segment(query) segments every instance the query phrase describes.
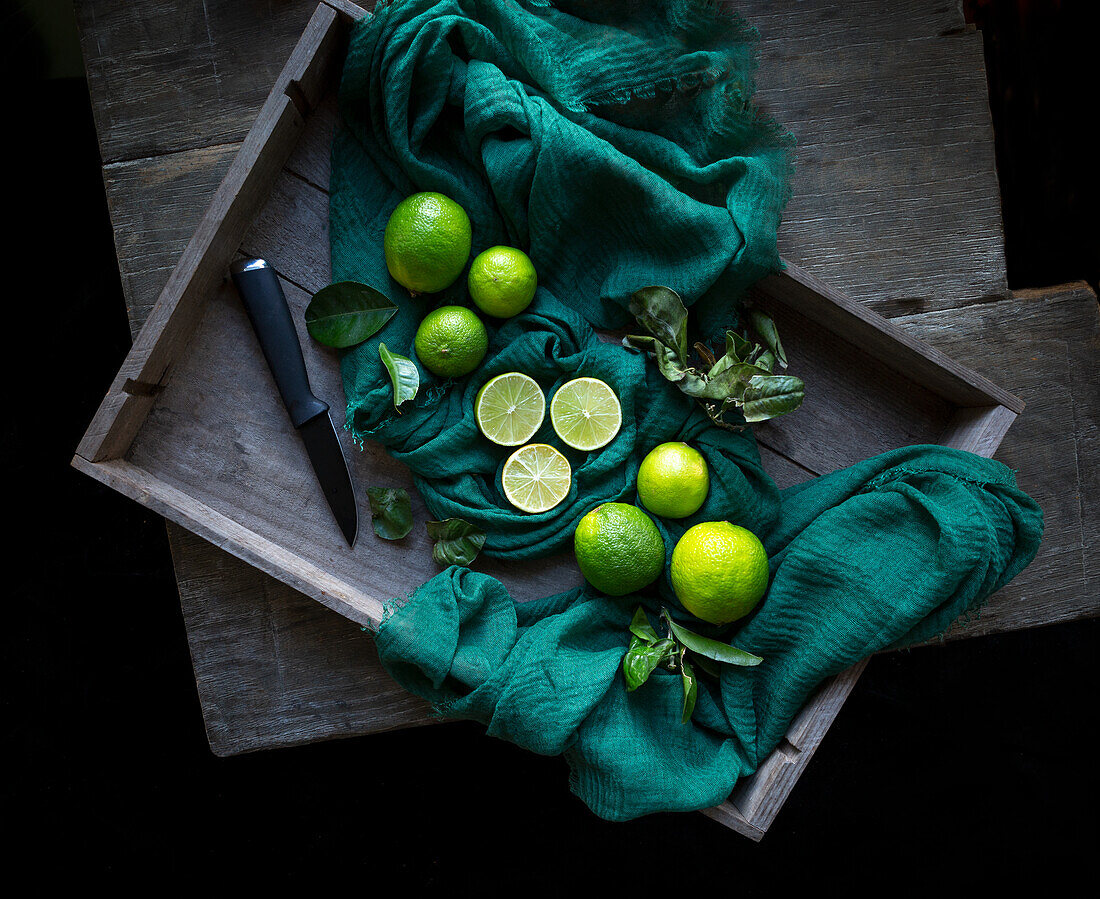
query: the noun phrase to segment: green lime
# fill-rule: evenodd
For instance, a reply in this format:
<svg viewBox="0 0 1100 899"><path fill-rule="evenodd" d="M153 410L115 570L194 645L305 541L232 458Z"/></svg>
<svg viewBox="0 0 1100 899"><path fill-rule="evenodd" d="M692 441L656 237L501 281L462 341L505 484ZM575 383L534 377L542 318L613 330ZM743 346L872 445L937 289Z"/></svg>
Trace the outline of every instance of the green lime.
<svg viewBox="0 0 1100 899"><path fill-rule="evenodd" d="M472 262L468 276L468 287L471 300L486 314L500 318L507 318L522 312L531 302L535 294L537 283L536 271L529 257L521 250L505 246L495 246L480 253Z"/></svg>
<svg viewBox="0 0 1100 899"><path fill-rule="evenodd" d="M612 596L622 596L642 589L657 579L664 567L665 551L663 539L654 522L643 510L631 504L613 502L602 504L585 515L578 524L574 536L574 547L577 563L586 580L599 591Z"/></svg>
<svg viewBox="0 0 1100 899"><path fill-rule="evenodd" d="M518 372L510 372L493 377L480 389L475 399L474 408L475 416L479 429L490 440L500 445L515 446L526 443L537 432L543 421L545 413L545 399L542 390L533 378Z"/></svg>
<svg viewBox="0 0 1100 899"><path fill-rule="evenodd" d="M651 512L662 517L676 519L687 517L697 512L705 500L709 489L709 476L706 460L699 451L682 442L667 442L659 445L649 452L640 465L637 477L637 490L642 505Z"/></svg>
<svg viewBox="0 0 1100 899"><path fill-rule="evenodd" d="M766 591L769 579L768 557L762 543L751 531L724 521L698 523L687 530L675 546L671 557L670 576L676 596L687 611L704 621L714 624L726 624L745 616L755 607Z"/></svg>
<svg viewBox="0 0 1100 899"><path fill-rule="evenodd" d="M568 446L585 451L597 449L609 443L619 431L622 420L621 407L615 392L604 382L592 377L582 377L567 382L556 391L551 402L550 415L555 432Z"/></svg>
<svg viewBox="0 0 1100 899"><path fill-rule="evenodd" d="M488 337L484 325L473 311L465 307L450 305L433 310L422 320L415 335L414 344L416 355L428 370L441 377L460 377L474 370L483 360L488 348Z"/></svg>
<svg viewBox="0 0 1100 899"><path fill-rule="evenodd" d="M443 290L456 280L465 266L471 249L472 234L470 220L460 205L442 194L431 192L422 192L411 195L400 202L389 218L384 233L384 254L388 270L396 281L414 293L433 293Z"/></svg>
<svg viewBox="0 0 1100 899"><path fill-rule="evenodd" d="M571 484L571 467L563 455L556 449L546 444L527 444L514 452L505 463L502 473L502 487L509 502L523 511L531 513L541 513L554 508L568 495Z"/></svg>

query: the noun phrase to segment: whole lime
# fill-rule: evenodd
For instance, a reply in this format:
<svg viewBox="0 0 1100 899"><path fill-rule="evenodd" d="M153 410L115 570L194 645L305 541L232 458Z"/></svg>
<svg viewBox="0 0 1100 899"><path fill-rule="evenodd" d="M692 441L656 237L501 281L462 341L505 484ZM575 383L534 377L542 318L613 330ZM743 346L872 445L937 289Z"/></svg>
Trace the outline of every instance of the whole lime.
<svg viewBox="0 0 1100 899"><path fill-rule="evenodd" d="M709 475L706 460L699 451L682 442L668 442L659 445L649 452L640 465L637 477L637 488L640 501L649 511L659 516L672 519L685 518L697 512L706 499L709 488Z"/></svg>
<svg viewBox="0 0 1100 899"><path fill-rule="evenodd" d="M420 323L414 339L415 352L422 364L432 373L442 377L460 377L474 370L485 357L488 346L488 337L484 325L475 313L466 307L451 305L438 308L429 313Z"/></svg>
<svg viewBox="0 0 1100 899"><path fill-rule="evenodd" d="M422 192L405 197L395 208L386 225L383 241L385 261L391 276L400 284L415 293L432 293L440 291L451 285L461 273L469 257L472 241L472 231L469 217L459 204L440 193Z"/></svg>
<svg viewBox="0 0 1100 899"><path fill-rule="evenodd" d="M537 289L537 275L533 264L528 256L521 250L506 246L494 246L480 253L472 262L468 276L468 287L471 300L486 314L500 318L507 318L522 312L531 302Z"/></svg>
<svg viewBox="0 0 1100 899"><path fill-rule="evenodd" d="M575 558L585 579L599 591L612 596L622 596L642 589L657 579L664 567L665 551L663 539L652 519L642 510L631 504L612 502L602 504L585 515L578 524L574 537Z"/></svg>
<svg viewBox="0 0 1100 899"><path fill-rule="evenodd" d="M670 567L670 577L675 594L686 610L701 620L718 625L730 623L748 614L762 598L767 589L769 578L768 558L762 543L751 531L724 521L698 523L687 530L674 547Z"/></svg>

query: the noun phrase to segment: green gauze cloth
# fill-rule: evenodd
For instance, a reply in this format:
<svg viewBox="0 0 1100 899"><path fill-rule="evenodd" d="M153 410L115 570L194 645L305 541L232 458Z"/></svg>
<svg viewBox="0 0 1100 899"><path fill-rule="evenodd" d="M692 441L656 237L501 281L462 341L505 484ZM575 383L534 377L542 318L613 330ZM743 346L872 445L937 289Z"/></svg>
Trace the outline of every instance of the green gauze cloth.
<svg viewBox="0 0 1100 899"><path fill-rule="evenodd" d="M628 296L642 285L665 284L681 292L701 337L735 324L737 300L747 285L779 266L775 237L789 188L791 140L750 105L755 33L711 3L529 2L522 0L412 0L383 7L352 34L340 92L341 126L334 140L329 212L333 280L360 280L385 292L400 310L379 335L341 355L349 428L358 441L374 440L409 467L429 512L436 518L461 517L486 531L485 555L521 561L569 549L578 519L604 501L636 502L635 478L641 458L661 441L684 440L701 450L711 470L711 489L702 510L683 521L657 520L669 554L680 534L699 521L728 519L761 535L772 563L770 591L752 615L725 632L699 625L678 606L666 573L643 595L611 599L585 587L517 605L499 580L454 566L390 605L376 640L382 660L395 679L449 717L480 720L491 734L543 754L563 754L572 768L572 788L595 813L610 820L716 805L774 749L802 704L820 682L879 649L929 640L1004 584L1033 559L1042 533L1042 513L1002 464L934 445L899 449L781 492L764 470L751 431L720 430L641 353L599 339L594 329L629 325ZM491 346L483 364L467 378L444 382L421 368L421 392L397 414L377 344L414 359L413 334L424 313L436 305L467 302L464 277L443 294L412 299L388 277L381 238L390 213L403 197L420 189L447 193L471 214L475 253L496 243L522 247L534 261L541 285L527 311L504 322L487 321ZM616 438L599 452L579 453L563 446L547 423L534 439L563 449L575 475L568 498L550 512L529 516L510 507L499 486L507 450L480 437L472 413L477 389L494 374L514 370L534 376L548 393L577 374L603 378L621 398L624 424ZM680 676L659 670L637 691L627 693L621 671L631 615L639 604L655 614L665 606L695 628L764 657L756 668L724 668L719 681L702 677L693 719L682 725Z"/></svg>

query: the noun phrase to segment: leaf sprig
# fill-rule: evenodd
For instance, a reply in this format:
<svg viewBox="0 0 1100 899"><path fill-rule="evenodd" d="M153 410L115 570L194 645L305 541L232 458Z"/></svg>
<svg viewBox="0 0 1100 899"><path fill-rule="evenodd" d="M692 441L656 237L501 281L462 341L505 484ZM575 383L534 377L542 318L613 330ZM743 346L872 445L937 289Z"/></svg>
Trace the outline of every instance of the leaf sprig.
<svg viewBox="0 0 1100 899"><path fill-rule="evenodd" d="M703 364L701 368L691 364L688 347L687 309L678 293L665 285L641 288L632 295L629 309L647 334L626 336L623 345L652 353L663 376L677 385L682 392L697 399L715 424L728 430L740 430L745 426L727 420L726 415L737 408L748 423L767 420L798 409L804 397L804 382L796 376L773 373L776 364L785 369L788 363L774 320L756 308L748 310L747 318L763 343L751 340L747 332L726 331L725 353L718 358L705 344L697 342L692 346Z"/></svg>
<svg viewBox="0 0 1100 899"><path fill-rule="evenodd" d="M460 518L454 517L439 521L427 521L425 525L429 537L433 542L432 556L437 565L444 568L454 565L469 567L477 557L485 543L487 535L482 529ZM393 541L402 540L412 531L414 520L410 496L404 488L369 487L367 491L374 532L380 538Z"/></svg>
<svg viewBox="0 0 1100 899"><path fill-rule="evenodd" d="M683 690L682 723L688 722L692 716L698 693L698 683L694 665L715 678L720 675L720 665L725 664L743 667L760 665L762 658L719 641L694 633L673 620L667 609L662 609L660 618L667 630L666 636L660 636L650 622L645 610L639 605L629 626L632 638L623 659L623 668L627 691L632 692L643 684L659 666L680 674Z"/></svg>

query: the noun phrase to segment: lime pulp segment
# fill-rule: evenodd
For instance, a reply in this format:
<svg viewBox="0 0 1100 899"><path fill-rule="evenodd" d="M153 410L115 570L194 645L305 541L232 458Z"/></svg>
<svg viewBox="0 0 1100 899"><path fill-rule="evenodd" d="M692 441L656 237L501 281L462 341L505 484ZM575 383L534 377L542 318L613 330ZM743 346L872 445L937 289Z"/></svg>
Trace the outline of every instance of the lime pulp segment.
<svg viewBox="0 0 1100 899"><path fill-rule="evenodd" d="M495 376L480 389L475 401L475 415L478 426L485 437L499 445L516 446L526 443L539 429L545 417L545 398L541 389L533 378L518 372L512 372Z"/></svg>
<svg viewBox="0 0 1100 899"><path fill-rule="evenodd" d="M568 382L558 389L551 402L551 420L556 433L568 445L578 450L589 451L603 447L613 439L620 429L622 420L621 406L615 392L604 382L592 377L581 377Z"/></svg>
<svg viewBox="0 0 1100 899"><path fill-rule="evenodd" d="M569 493L571 482L571 468L564 456L548 444L527 444L514 452L505 463L502 473L502 487L507 498L513 505L523 511L531 513L545 512L559 504Z"/></svg>

